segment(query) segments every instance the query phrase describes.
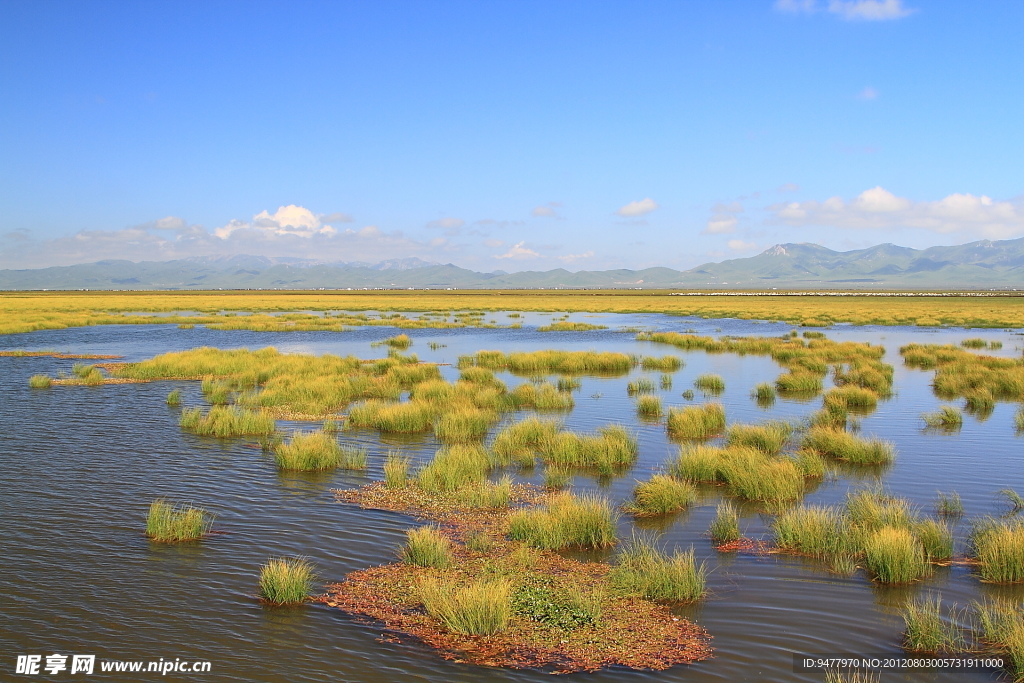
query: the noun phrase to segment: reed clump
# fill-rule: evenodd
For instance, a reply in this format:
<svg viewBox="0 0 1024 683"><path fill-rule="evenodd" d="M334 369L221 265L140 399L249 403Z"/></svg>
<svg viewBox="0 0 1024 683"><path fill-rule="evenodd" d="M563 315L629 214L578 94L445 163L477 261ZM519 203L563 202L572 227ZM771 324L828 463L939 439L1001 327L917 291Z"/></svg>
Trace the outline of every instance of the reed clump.
<svg viewBox="0 0 1024 683"><path fill-rule="evenodd" d="M378 342L374 342L373 345L386 345L392 348L404 350L409 348L413 343L412 338L406 334L402 333L402 334L387 338Z"/></svg>
<svg viewBox="0 0 1024 683"><path fill-rule="evenodd" d="M541 411L569 411L576 405L571 393L559 391L555 385L546 382L539 385L528 383L518 386L510 393L510 397L516 407L521 408L531 407Z"/></svg>
<svg viewBox="0 0 1024 683"><path fill-rule="evenodd" d="M510 424L496 434L491 447L498 464L507 465L515 463L530 467L534 465L537 452L547 452L555 436L562 428L559 422L532 417Z"/></svg>
<svg viewBox="0 0 1024 683"><path fill-rule="evenodd" d="M173 504L164 499L157 499L150 505L146 525L146 533L151 539L161 542L178 542L198 540L209 532L213 521L213 516L203 508L193 506L187 503Z"/></svg>
<svg viewBox="0 0 1024 683"><path fill-rule="evenodd" d="M545 350L533 352L515 352L508 354L498 351L481 351L476 354L460 357L457 364L460 369L472 366L483 367L495 370L507 370L517 375L534 376L540 374L583 375L620 375L628 373L634 366L634 360L626 354L610 352Z"/></svg>
<svg viewBox="0 0 1024 683"><path fill-rule="evenodd" d="M308 598L316 578L313 565L308 559L300 557L272 558L261 567L259 583L259 595L266 602L276 605L301 603Z"/></svg>
<svg viewBox="0 0 1024 683"><path fill-rule="evenodd" d="M830 558L856 551L847 520L835 508L819 506L804 506L790 509L779 515L772 524L772 529L777 545L786 551L822 558Z"/></svg>
<svg viewBox="0 0 1024 683"><path fill-rule="evenodd" d="M726 432L726 445L733 446L751 447L771 455L775 455L781 452L793 431L792 425L785 422L771 422L761 425L745 425L737 424L730 426Z"/></svg>
<svg viewBox="0 0 1024 683"><path fill-rule="evenodd" d="M451 542L434 526L424 526L418 528L408 529L407 534L407 540L402 549L402 557L405 562L424 567L431 567L439 569L444 569L452 565L453 561Z"/></svg>
<svg viewBox="0 0 1024 683"><path fill-rule="evenodd" d="M641 394L649 394L655 392L655 385L649 378L643 377L636 380L629 382L627 386L627 391L630 396Z"/></svg>
<svg viewBox="0 0 1024 683"><path fill-rule="evenodd" d="M40 374L32 375L28 382L30 388L39 389L50 388L53 382L52 378L46 375Z"/></svg>
<svg viewBox="0 0 1024 683"><path fill-rule="evenodd" d="M389 451L386 457L383 467L385 486L390 489L400 489L404 488L408 485L409 477L409 470L412 462L410 457L404 455L397 451Z"/></svg>
<svg viewBox="0 0 1024 683"><path fill-rule="evenodd" d="M640 367L644 370L650 371L671 372L675 372L682 368L684 364L682 360L676 356L666 355L661 357L643 356L640 360Z"/></svg>
<svg viewBox="0 0 1024 683"><path fill-rule="evenodd" d="M442 414L434 426L434 432L439 441L446 443L465 443L481 440L485 437L490 426L498 418L495 413L470 407L462 407L460 409Z"/></svg>
<svg viewBox="0 0 1024 683"><path fill-rule="evenodd" d="M658 474L644 482L638 482L633 491L633 499L624 506L625 511L637 516L649 516L666 514L685 509L693 504L697 498L697 492L692 484L663 474Z"/></svg>
<svg viewBox="0 0 1024 683"><path fill-rule="evenodd" d="M592 496L576 496L569 493L560 493L551 498L547 504L539 508L522 510L513 513L509 519L509 536L514 540L522 541L532 546L543 549L558 549L570 547L589 548L603 548L614 544L617 516L607 500Z"/></svg>
<svg viewBox="0 0 1024 683"><path fill-rule="evenodd" d="M590 435L567 431L558 431L538 451L541 458L546 464L572 468L595 469L601 474L610 475L634 463L638 455L638 444L636 435L620 425L610 425L598 429L598 434Z"/></svg>
<svg viewBox="0 0 1024 683"><path fill-rule="evenodd" d="M876 408L880 397L874 391L852 384L832 388L826 392L823 397L825 406L832 404L839 406L849 411L867 412Z"/></svg>
<svg viewBox="0 0 1024 683"><path fill-rule="evenodd" d="M719 395L725 391L725 384L724 380L720 375L712 374L701 374L694 380L694 386L706 394L715 396Z"/></svg>
<svg viewBox="0 0 1024 683"><path fill-rule="evenodd" d="M353 406L348 415L349 424L354 427L367 427L390 433L413 433L429 431L432 427L436 411L432 406L418 401L413 401L398 403L376 400L371 400L359 405Z"/></svg>
<svg viewBox="0 0 1024 683"><path fill-rule="evenodd" d="M480 444L451 444L439 450L431 461L417 474L417 484L425 491L435 493L449 492L483 482L491 468L491 461L485 449Z"/></svg>
<svg viewBox="0 0 1024 683"><path fill-rule="evenodd" d="M977 561L979 573L984 581L994 583L1015 583L1024 582L1024 519L1017 518L1001 519L986 518L975 522L971 533L970 542L972 553Z"/></svg>
<svg viewBox="0 0 1024 683"><path fill-rule="evenodd" d="M723 406L719 403L709 403L699 406L691 406L680 408L669 408L667 420L667 427L669 435L675 438L696 439L707 438L722 432L725 427L725 412Z"/></svg>
<svg viewBox="0 0 1024 683"><path fill-rule="evenodd" d="M907 651L925 653L954 652L962 645L962 640L955 618L955 614L951 613L949 619L944 619L942 613L941 596L935 594L912 601L904 608L902 615L904 622L904 647Z"/></svg>
<svg viewBox="0 0 1024 683"><path fill-rule="evenodd" d="M803 448L815 451L824 456L859 465L877 465L891 463L895 456L895 448L891 443L877 439L864 439L844 431L823 426L814 426L809 429L802 442Z"/></svg>
<svg viewBox="0 0 1024 683"><path fill-rule="evenodd" d="M751 392L751 397L760 405L772 405L776 399L776 391L774 386L770 383L764 382L756 385Z"/></svg>
<svg viewBox="0 0 1024 683"><path fill-rule="evenodd" d="M713 543L720 544L730 543L740 539L739 520L738 509L731 501L721 501L716 508L716 515L709 528L709 535Z"/></svg>
<svg viewBox="0 0 1024 683"><path fill-rule="evenodd" d="M168 393L166 400L166 404L173 407L180 406L181 402L181 389L175 389Z"/></svg>
<svg viewBox="0 0 1024 683"><path fill-rule="evenodd" d="M613 586L627 594L634 594L652 600L686 603L696 602L706 594L706 565L696 563L694 549L676 552L670 555L656 547L651 540L641 537L634 537L631 544L620 553L616 563L609 575L609 579Z"/></svg>
<svg viewBox="0 0 1024 683"><path fill-rule="evenodd" d="M224 438L236 436L271 435L276 429L275 421L268 413L249 410L235 406L212 406L206 414L200 408L184 409L179 421L181 427L196 434Z"/></svg>
<svg viewBox="0 0 1024 683"><path fill-rule="evenodd" d="M958 517L963 515L964 509L960 495L956 491L949 493L938 492L935 506L937 515L947 517Z"/></svg>
<svg viewBox="0 0 1024 683"><path fill-rule="evenodd" d="M428 614L437 619L450 631L464 635L485 636L501 632L507 628L511 615L512 582L506 579L482 579L465 585L449 579L422 577L417 584L419 596Z"/></svg>
<svg viewBox="0 0 1024 683"><path fill-rule="evenodd" d="M922 417L928 427L939 429L955 430L961 428L963 423L963 417L961 411L956 406L941 406L939 410L935 412L922 414Z"/></svg>
<svg viewBox="0 0 1024 683"><path fill-rule="evenodd" d="M867 569L882 583L897 584L913 582L929 574L931 570L922 542L904 528L887 526L874 531L865 539L863 549Z"/></svg>
<svg viewBox="0 0 1024 683"><path fill-rule="evenodd" d="M288 442L280 443L274 446L274 457L279 468L283 470L302 471L317 471L333 469L342 464L343 456L343 449L332 436L320 431L307 432L295 431ZM362 452L362 466L365 467L365 452ZM353 458L349 456L350 465Z"/></svg>
<svg viewBox="0 0 1024 683"><path fill-rule="evenodd" d="M637 398L636 407L638 414L645 417L656 418L662 416L662 405L660 397L653 395L643 395Z"/></svg>

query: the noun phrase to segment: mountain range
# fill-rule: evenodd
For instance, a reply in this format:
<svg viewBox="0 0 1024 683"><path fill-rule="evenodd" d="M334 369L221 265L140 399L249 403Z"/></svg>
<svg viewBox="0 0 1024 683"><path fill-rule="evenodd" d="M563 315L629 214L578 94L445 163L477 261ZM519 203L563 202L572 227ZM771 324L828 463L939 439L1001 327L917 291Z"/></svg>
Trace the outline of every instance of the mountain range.
<svg viewBox="0 0 1024 683"><path fill-rule="evenodd" d="M205 257L159 262L101 261L96 263L25 270L0 270L0 290L122 290L439 288L640 288L749 289L772 288L815 289L938 289L1024 288L1024 238L999 241L984 240L956 246L939 246L921 250L886 244L841 253L812 243L776 245L755 256L708 263L684 271L655 267L640 270L570 271L563 269L509 273L502 271L483 273L415 258L386 260L375 264L360 262L321 262L306 259L253 256Z"/></svg>

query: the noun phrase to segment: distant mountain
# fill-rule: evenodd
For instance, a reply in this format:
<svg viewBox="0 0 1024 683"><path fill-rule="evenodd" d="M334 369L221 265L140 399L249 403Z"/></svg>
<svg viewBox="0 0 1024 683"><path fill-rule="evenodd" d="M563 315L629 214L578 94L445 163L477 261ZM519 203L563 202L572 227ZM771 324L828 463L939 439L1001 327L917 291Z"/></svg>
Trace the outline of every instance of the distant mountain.
<svg viewBox="0 0 1024 683"><path fill-rule="evenodd" d="M814 244L779 244L756 256L705 264L686 271L655 267L641 270L571 271L564 270L481 273L453 266L426 262L416 258L387 260L374 264L359 262L322 262L306 259L252 256L208 257L159 262L102 261L90 264L27 270L0 270L0 290L127 289L187 289L430 288L686 288L919 289L1024 288L1024 239L974 242L962 245L918 250L887 244L842 253Z"/></svg>

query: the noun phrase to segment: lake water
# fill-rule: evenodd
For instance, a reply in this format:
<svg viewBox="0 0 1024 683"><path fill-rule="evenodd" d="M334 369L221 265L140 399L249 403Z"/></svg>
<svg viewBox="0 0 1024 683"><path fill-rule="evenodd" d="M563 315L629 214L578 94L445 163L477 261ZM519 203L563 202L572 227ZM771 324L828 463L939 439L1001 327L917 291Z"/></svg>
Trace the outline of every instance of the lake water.
<svg viewBox="0 0 1024 683"><path fill-rule="evenodd" d="M67 371L75 361L43 358L0 358L0 587L0 680L12 680L18 654L95 654L99 660L210 660L208 674L168 674L167 679L219 681L548 681L546 673L473 667L443 660L426 647L381 642L382 629L360 624L323 605L265 608L253 597L259 568L270 556L305 555L314 561L323 580L339 580L350 571L391 561L413 520L400 514L363 510L337 502L330 489L353 487L381 477L382 458L396 443L420 461L430 457L438 445L431 436L383 440L374 432L346 432L340 438L367 446L371 465L367 473L282 474L256 444L244 439L215 440L184 433L178 426L179 409L164 405L167 391L181 387L185 405L203 405L198 382L170 382L29 390L27 380L32 374ZM681 611L713 635L714 658L661 672L614 670L573 676L594 681L821 681L822 673L793 673L792 652L900 654L901 605L931 590L961 604L996 594L1024 601L1024 586L986 587L965 567L939 568L932 578L908 587L879 587L861 573L848 577L830 574L815 562L783 555L719 554L705 535L719 497L715 493L684 514L640 527L658 531L668 548L693 546L710 569L708 599ZM960 492L967 514L957 528L957 552L963 551L968 519L1005 510L995 492L1007 486L1024 492L1024 450L1012 424L1016 405L1001 403L984 423L968 415L958 434L926 433L920 415L943 404L930 392L932 373L903 368L897 349L908 342L953 343L974 335L1004 343L999 355L1019 356L1024 338L1014 331L841 327L825 330L831 339L881 343L895 369L895 396L862 420L862 431L894 442L899 452L894 465L883 472L844 475L824 482L806 495L806 503L835 504L852 488L878 482L930 512L937 490ZM532 328L551 317L527 313L522 329L409 330L415 352L425 361L454 363L459 355L483 350L587 349L682 357L687 365L673 376L673 389L658 391L667 406L688 404L681 395L701 372L722 374L728 387L721 397L730 423L804 417L821 404L780 399L769 409L759 408L748 394L756 383L772 380L782 371L770 358L682 351L668 346L635 341L622 327L739 335L781 335L787 325L646 315L572 315L573 320L610 325L610 329L580 333L541 333ZM383 326L336 333L262 333L130 324L0 336L0 349L35 349L123 355L130 361L204 345L228 348L276 346L280 351L382 357L387 351L369 344L396 333ZM662 425L639 422L624 385L644 373L639 368L626 378L584 378L566 427L589 432L609 422L626 423L640 435L640 460L632 472L605 485L581 476L573 480L577 490L597 490L619 502L677 450ZM166 545L149 542L142 532L148 504L158 496L194 502L216 513L215 534L198 544ZM996 681L996 672L884 672L882 681ZM765 536L770 519L749 508L740 523L746 537ZM619 537L630 537L631 518L624 515ZM499 374L512 387L526 379ZM445 365L443 375L454 381L458 370ZM285 431L310 424L281 422ZM503 313L485 317L511 323ZM153 673L120 678L147 680ZM429 341L447 345L431 351Z"/></svg>

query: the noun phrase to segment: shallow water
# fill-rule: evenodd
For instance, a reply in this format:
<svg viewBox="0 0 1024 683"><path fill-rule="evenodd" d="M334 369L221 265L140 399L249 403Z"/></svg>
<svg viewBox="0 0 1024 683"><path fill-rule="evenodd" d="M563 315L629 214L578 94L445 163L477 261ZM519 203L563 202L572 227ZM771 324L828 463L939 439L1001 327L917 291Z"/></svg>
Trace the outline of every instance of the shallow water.
<svg viewBox="0 0 1024 683"><path fill-rule="evenodd" d="M338 580L349 571L391 561L411 519L399 514L362 510L336 502L330 491L381 478L382 457L397 442L416 458L427 459L437 446L431 437L381 440L374 431L343 434L371 448L368 473L282 474L250 441L206 439L182 432L164 398L172 388L182 388L185 405L202 405L198 381L29 390L31 374L67 371L75 361L44 358L0 358L0 517L4 536L0 551L2 680L12 679L16 654L94 654L105 660L211 660L211 674L169 674L170 678L222 681L547 681L542 672L487 669L446 662L419 645L381 643L381 628L360 624L325 606L266 609L253 597L259 567L269 556L307 555L325 580ZM608 671L577 676L596 681L821 681L821 673L793 673L792 652L900 653L900 605L930 590L962 605L984 595L1002 594L1024 601L1024 587L984 587L966 568L940 568L931 579L910 587L877 587L861 573L851 577L829 574L817 563L789 556L719 555L703 535L713 515L718 493L713 491L692 511L640 527L663 531L663 544L694 548L710 568L710 596L703 604L679 610L713 634L714 659L661 672ZM896 396L863 420L862 431L896 443L897 461L888 471L845 475L823 483L805 497L808 503L837 503L851 487L878 482L928 510L938 490L960 492L969 518L1003 511L995 492L1007 486L1024 492L1021 442L1013 428L1014 405L1001 403L984 423L968 415L959 434L925 433L919 415L942 404L929 390L932 373L903 368L897 348L912 341L949 343L976 336L1004 342L999 355L1018 357L1023 338L1015 332L837 327L826 331L830 338L883 344L896 371ZM523 329L406 330L422 360L453 363L458 355L482 350L594 349L685 358L671 389L659 392L667 406L687 404L680 395L699 373L714 372L726 378L723 401L730 423L806 416L821 403L780 400L770 409L759 408L749 397L750 388L781 373L770 358L689 352L635 340L622 327L743 335L778 335L790 328L777 324L640 315L572 315L572 320L610 325L608 330L579 333L540 333L530 328L552 317L525 313ZM369 344L397 333L389 327L362 328L342 333L259 333L126 324L0 337L0 348L124 354L129 361L207 344L224 348L275 346L283 351L382 357L387 350ZM640 434L640 460L632 472L605 485L579 476L573 484L621 500L678 448L665 437L664 425L639 423L624 385L643 371L617 379L583 378L575 409L564 418L568 428L590 431L610 422L624 422ZM216 533L199 544L172 546L151 543L141 533L148 504L158 496L190 501L216 512ZM995 681L991 671L883 673L883 681ZM740 524L747 536L765 535L769 519L749 508ZM624 516L619 536L630 536L630 518ZM458 374L451 366L441 369L450 380ZM527 380L501 375L510 386ZM958 551L967 528L958 526ZM309 423L281 423L285 430ZM488 314L505 325L505 314ZM428 341L447 345L432 351Z"/></svg>

